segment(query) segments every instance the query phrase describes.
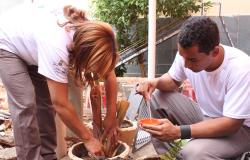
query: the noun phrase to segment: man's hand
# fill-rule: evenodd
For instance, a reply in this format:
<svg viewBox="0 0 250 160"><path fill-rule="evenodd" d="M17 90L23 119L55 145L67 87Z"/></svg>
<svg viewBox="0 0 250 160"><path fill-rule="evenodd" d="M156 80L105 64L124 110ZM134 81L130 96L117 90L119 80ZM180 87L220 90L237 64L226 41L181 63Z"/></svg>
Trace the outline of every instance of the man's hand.
<svg viewBox="0 0 250 160"><path fill-rule="evenodd" d="M174 140L180 138L180 127L178 126L173 125L168 119L159 119L160 123L159 125L145 125L141 126L143 130L144 130L152 134L152 136L158 139L165 141L169 141Z"/></svg>
<svg viewBox="0 0 250 160"><path fill-rule="evenodd" d="M102 145L98 140L93 137L90 138L90 139L84 142L84 144L86 148L92 155L99 156L104 156L104 151L103 153Z"/></svg>
<svg viewBox="0 0 250 160"><path fill-rule="evenodd" d="M152 94L156 87L155 81L151 80L148 80L141 82L137 84L136 88L136 92L142 95L147 100L149 100Z"/></svg>

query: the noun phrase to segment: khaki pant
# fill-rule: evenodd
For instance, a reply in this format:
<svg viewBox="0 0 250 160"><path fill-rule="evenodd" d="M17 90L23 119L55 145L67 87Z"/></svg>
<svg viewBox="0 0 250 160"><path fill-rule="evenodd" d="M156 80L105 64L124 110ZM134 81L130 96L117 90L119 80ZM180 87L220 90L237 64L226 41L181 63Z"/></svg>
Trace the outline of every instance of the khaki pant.
<svg viewBox="0 0 250 160"><path fill-rule="evenodd" d="M46 79L42 75L38 74L36 66L29 66L22 60L14 54L0 49L0 77L7 91L9 108L13 122L14 134L17 156L17 160L52 160L56 159L55 148L56 150L56 130L54 118L55 114L50 98L47 84Z"/></svg>
<svg viewBox="0 0 250 160"><path fill-rule="evenodd" d="M185 160L221 160L230 159L234 160L243 153L250 150L250 128L244 126L236 133L228 137L220 138L213 138L193 139L186 144L180 152L179 157L181 157ZM177 125L184 124L191 124L196 123L210 117L204 117L202 113L197 104L186 97L177 92L164 92L156 90L152 96L151 101L152 116L159 118L168 118L172 122ZM160 154L166 153L170 145L166 142L163 142L153 138L152 142L157 152Z"/></svg>

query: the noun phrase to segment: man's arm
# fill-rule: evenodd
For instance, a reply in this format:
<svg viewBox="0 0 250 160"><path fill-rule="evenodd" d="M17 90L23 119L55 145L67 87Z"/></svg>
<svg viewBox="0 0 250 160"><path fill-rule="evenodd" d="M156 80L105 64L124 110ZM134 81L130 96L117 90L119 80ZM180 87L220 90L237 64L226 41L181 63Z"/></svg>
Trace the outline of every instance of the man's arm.
<svg viewBox="0 0 250 160"><path fill-rule="evenodd" d="M173 91L177 89L181 83L176 81L167 73L166 73L160 77L148 80L143 81L139 83L138 84L136 88L136 92L142 95L147 99L150 99L151 95L154 91L156 88L162 91Z"/></svg>
<svg viewBox="0 0 250 160"><path fill-rule="evenodd" d="M155 85L157 89L164 91L172 91L178 89L178 88L180 85L182 83L175 80L167 73L164 74L160 77L155 79L156 82L152 82L157 84Z"/></svg>
<svg viewBox="0 0 250 160"><path fill-rule="evenodd" d="M221 118L216 118L207 120L194 124L191 125L191 134L193 138L201 138L218 137L227 136L237 132L242 125L244 121L243 119L235 119L227 117L219 117Z"/></svg>
<svg viewBox="0 0 250 160"><path fill-rule="evenodd" d="M240 127L241 127L244 120L233 119L231 118L226 117L222 117L220 118L209 119L198 123L190 125L191 131L191 137L194 138L206 138L219 137L228 136L238 131ZM160 139L164 141L173 140L181 138L181 135L180 126L173 125L168 119L160 119L160 125L155 126L143 125L143 127L147 132L151 133L153 137Z"/></svg>

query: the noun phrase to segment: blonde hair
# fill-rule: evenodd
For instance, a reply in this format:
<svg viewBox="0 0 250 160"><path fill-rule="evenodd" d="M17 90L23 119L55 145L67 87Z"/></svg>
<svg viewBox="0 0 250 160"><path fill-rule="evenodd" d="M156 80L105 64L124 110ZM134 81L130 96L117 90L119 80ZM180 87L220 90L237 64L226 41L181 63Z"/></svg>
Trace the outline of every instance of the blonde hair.
<svg viewBox="0 0 250 160"><path fill-rule="evenodd" d="M64 9L64 15L69 21L63 24L62 26L68 26L69 29L74 29L75 31L73 38L73 42L68 46L69 56L69 61L70 69L72 70L76 80L80 80L82 82L86 79L81 75L85 75L86 73L93 72L97 74L103 79L106 75L108 73L114 69L118 58L117 50L117 46L114 33L111 26L105 22L93 21L89 21L85 16L85 12L77 9L71 6L66 6Z"/></svg>
<svg viewBox="0 0 250 160"><path fill-rule="evenodd" d="M69 21L67 21L63 23L58 23L59 26L64 27L65 27L67 31L74 29L75 26L85 21L88 21L88 19L87 19L85 11L78 9L77 8L70 5L66 5L66 7L65 5L63 9L64 17Z"/></svg>

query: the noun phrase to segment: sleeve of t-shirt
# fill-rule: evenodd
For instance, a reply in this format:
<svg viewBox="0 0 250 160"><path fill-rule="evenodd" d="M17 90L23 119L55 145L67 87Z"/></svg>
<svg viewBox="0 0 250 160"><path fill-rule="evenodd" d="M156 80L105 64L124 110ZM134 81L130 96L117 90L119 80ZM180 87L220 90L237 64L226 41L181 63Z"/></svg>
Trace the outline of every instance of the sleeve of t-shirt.
<svg viewBox="0 0 250 160"><path fill-rule="evenodd" d="M67 53L62 53L66 51L64 51L59 48L53 47L52 45L48 44L40 44L38 47L38 72L48 78L61 83L68 83L68 76L67 78L68 72L68 62L67 57L66 57L62 55L67 55Z"/></svg>
<svg viewBox="0 0 250 160"><path fill-rule="evenodd" d="M250 117L250 86L249 88L250 82L250 73L249 69L250 67L248 64L247 69L246 67L244 71L237 71L232 73L229 77L229 81L227 87L227 92L225 98L223 109L223 115L229 117L239 119L249 119Z"/></svg>
<svg viewBox="0 0 250 160"><path fill-rule="evenodd" d="M186 75L184 71L184 62L182 58L179 54L180 53L177 53L174 61L171 67L168 72L171 77L175 80L179 82L180 82L186 79Z"/></svg>

